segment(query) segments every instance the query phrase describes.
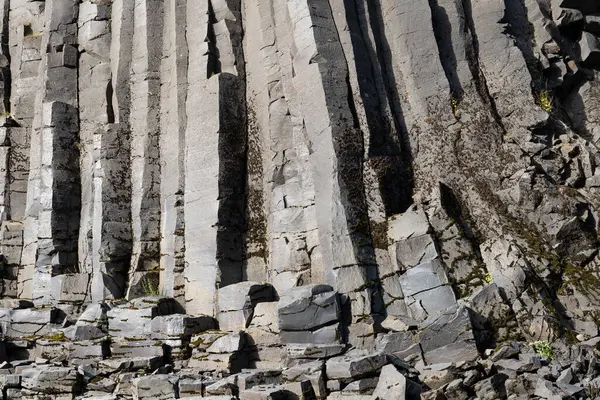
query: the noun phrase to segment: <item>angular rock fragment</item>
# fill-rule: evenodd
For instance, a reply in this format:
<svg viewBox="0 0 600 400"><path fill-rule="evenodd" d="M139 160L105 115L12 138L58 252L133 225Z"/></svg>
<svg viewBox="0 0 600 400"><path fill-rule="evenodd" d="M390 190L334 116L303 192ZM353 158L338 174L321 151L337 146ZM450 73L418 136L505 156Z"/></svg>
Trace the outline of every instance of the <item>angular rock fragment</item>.
<svg viewBox="0 0 600 400"><path fill-rule="evenodd" d="M78 374L76 369L68 367L49 367L33 370L29 370L23 371L23 377L22 384L23 388L31 391L36 394L42 395L54 395L79 394L83 388L83 376Z"/></svg>
<svg viewBox="0 0 600 400"><path fill-rule="evenodd" d="M341 379L354 380L363 377L373 376L378 374L382 367L388 363L388 359L386 355L382 353L369 355L361 352L350 352L343 356L331 358L327 362L326 367L326 371L328 379Z"/></svg>
<svg viewBox="0 0 600 400"><path fill-rule="evenodd" d="M218 317L220 329L224 331L233 331L247 328L252 318L254 311L254 306L260 302L274 301L273 287L253 282L243 282L238 284L234 284L218 290L219 313Z"/></svg>
<svg viewBox="0 0 600 400"><path fill-rule="evenodd" d="M420 392L418 386L405 378L404 375L399 372L394 365L387 365L382 368L378 383L372 398L379 400L402 400L410 398L416 394L418 396Z"/></svg>
<svg viewBox="0 0 600 400"><path fill-rule="evenodd" d="M132 385L132 395L135 400L152 400L150 399L167 400L176 399L177 391L177 386L180 379L174 375L151 375L149 376L145 376L134 379Z"/></svg>
<svg viewBox="0 0 600 400"><path fill-rule="evenodd" d="M152 319L151 326L153 334L159 334L168 337L174 337L189 336L216 328L216 322L212 317L202 316L195 317L179 314L173 314L175 315L162 316L158 316Z"/></svg>
<svg viewBox="0 0 600 400"><path fill-rule="evenodd" d="M600 38L596 35L590 32L584 31L581 39L579 43L581 50L581 58L583 62L587 67L594 68L600 68Z"/></svg>
<svg viewBox="0 0 600 400"><path fill-rule="evenodd" d="M419 342L424 355L425 361L430 364L434 364L446 362L469 361L475 360L479 355L475 342L468 310L464 306L454 310L450 309L445 313L438 317L433 317L423 323L419 335Z"/></svg>
<svg viewBox="0 0 600 400"><path fill-rule="evenodd" d="M340 311L337 293L330 287L326 285L310 285L308 286L300 286L289 290L281 295L277 307L279 315L279 327L283 330L297 331L310 330L338 320Z"/></svg>

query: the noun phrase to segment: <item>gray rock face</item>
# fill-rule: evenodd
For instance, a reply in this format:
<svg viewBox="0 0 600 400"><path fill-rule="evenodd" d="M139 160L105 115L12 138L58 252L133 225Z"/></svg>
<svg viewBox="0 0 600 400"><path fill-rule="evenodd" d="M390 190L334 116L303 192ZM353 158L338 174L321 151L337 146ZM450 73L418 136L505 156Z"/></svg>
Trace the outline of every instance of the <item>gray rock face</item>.
<svg viewBox="0 0 600 400"><path fill-rule="evenodd" d="M277 306L281 343L290 343L334 344L340 342L341 338L339 295L328 285L308 285L290 289L281 295Z"/></svg>
<svg viewBox="0 0 600 400"><path fill-rule="evenodd" d="M0 360L21 383L9 382L2 389L6 398L95 397L178 398L183 392L203 396L207 385L249 367L275 376L243 371L221 396L260 398L327 396L324 373L311 363L327 360L333 398L368 396L391 398L408 395L413 377L433 388L424 398L476 396L486 398L580 392L568 385L595 383L595 366L583 344L558 363L541 366L509 345L489 357L498 365L479 365L477 379L469 375L480 352L516 338L559 346L562 340L592 343L600 333L600 218L600 5L592 0L459 1L455 0L44 0L4 0L0 2L0 254ZM379 355L398 366L455 363L441 372L381 369ZM275 373L286 368L302 371L294 378ZM559 373L575 359L571 377ZM46 393L55 376L58 393ZM44 373L32 380L33 363Z"/></svg>

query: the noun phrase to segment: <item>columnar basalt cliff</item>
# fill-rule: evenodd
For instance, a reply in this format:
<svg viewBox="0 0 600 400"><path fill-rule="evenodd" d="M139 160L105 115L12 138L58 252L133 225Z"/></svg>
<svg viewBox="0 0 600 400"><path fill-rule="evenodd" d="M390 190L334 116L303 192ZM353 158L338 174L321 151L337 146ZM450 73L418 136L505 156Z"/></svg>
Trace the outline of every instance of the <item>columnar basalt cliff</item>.
<svg viewBox="0 0 600 400"><path fill-rule="evenodd" d="M595 398L600 382L594 361L600 347L600 2L583 0L0 0L0 229L1 359L11 371L0 384L5 398L173 398L209 395L241 399L334 398L402 399L407 398L529 398ZM579 364L566 375L565 364L576 359Z"/></svg>

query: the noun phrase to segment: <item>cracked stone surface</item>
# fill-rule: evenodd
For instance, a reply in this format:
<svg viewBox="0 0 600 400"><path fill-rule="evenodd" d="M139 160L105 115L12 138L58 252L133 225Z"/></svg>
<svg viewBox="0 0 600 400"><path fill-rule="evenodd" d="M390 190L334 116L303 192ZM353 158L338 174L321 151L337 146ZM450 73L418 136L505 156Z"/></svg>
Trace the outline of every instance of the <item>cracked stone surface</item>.
<svg viewBox="0 0 600 400"><path fill-rule="evenodd" d="M171 399L186 396L259 399L299 396L306 398L422 398L554 398L561 393L583 398L598 384L597 361L600 307L600 8L593 0L0 0L0 364L0 386L6 399L83 398ZM562 361L524 362L534 351L547 342ZM360 352L379 357L376 368L361 367ZM503 348L517 351L504 361L490 350Z"/></svg>

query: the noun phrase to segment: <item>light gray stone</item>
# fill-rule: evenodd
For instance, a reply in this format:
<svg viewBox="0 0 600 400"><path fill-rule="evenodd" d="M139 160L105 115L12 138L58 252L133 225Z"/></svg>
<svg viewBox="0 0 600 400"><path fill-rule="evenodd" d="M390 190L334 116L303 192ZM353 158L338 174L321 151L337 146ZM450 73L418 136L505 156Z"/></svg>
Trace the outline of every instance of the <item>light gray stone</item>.
<svg viewBox="0 0 600 400"><path fill-rule="evenodd" d="M398 371L394 365L386 365L381 370L381 372L377 386L373 394L373 399L384 400L402 400L406 399L407 389L407 381L403 374Z"/></svg>
<svg viewBox="0 0 600 400"><path fill-rule="evenodd" d="M177 387L179 381L179 377L172 375L152 375L136 378L134 379L132 385L132 395L135 400L152 399L169 400L176 399Z"/></svg>
<svg viewBox="0 0 600 400"><path fill-rule="evenodd" d="M152 332L169 337L189 336L216 328L216 322L212 317L202 316L195 317L181 314L175 314L173 315L153 317L151 324Z"/></svg>
<svg viewBox="0 0 600 400"><path fill-rule="evenodd" d="M280 333L280 338L282 343L297 343L322 344L330 344L339 343L340 339L341 339L340 324L338 323L333 325L329 325L313 331L286 331L282 330Z"/></svg>
<svg viewBox="0 0 600 400"><path fill-rule="evenodd" d="M324 359L339 355L346 349L346 346L342 344L312 344L308 343L306 344L287 344L286 347L287 356L292 359Z"/></svg>

